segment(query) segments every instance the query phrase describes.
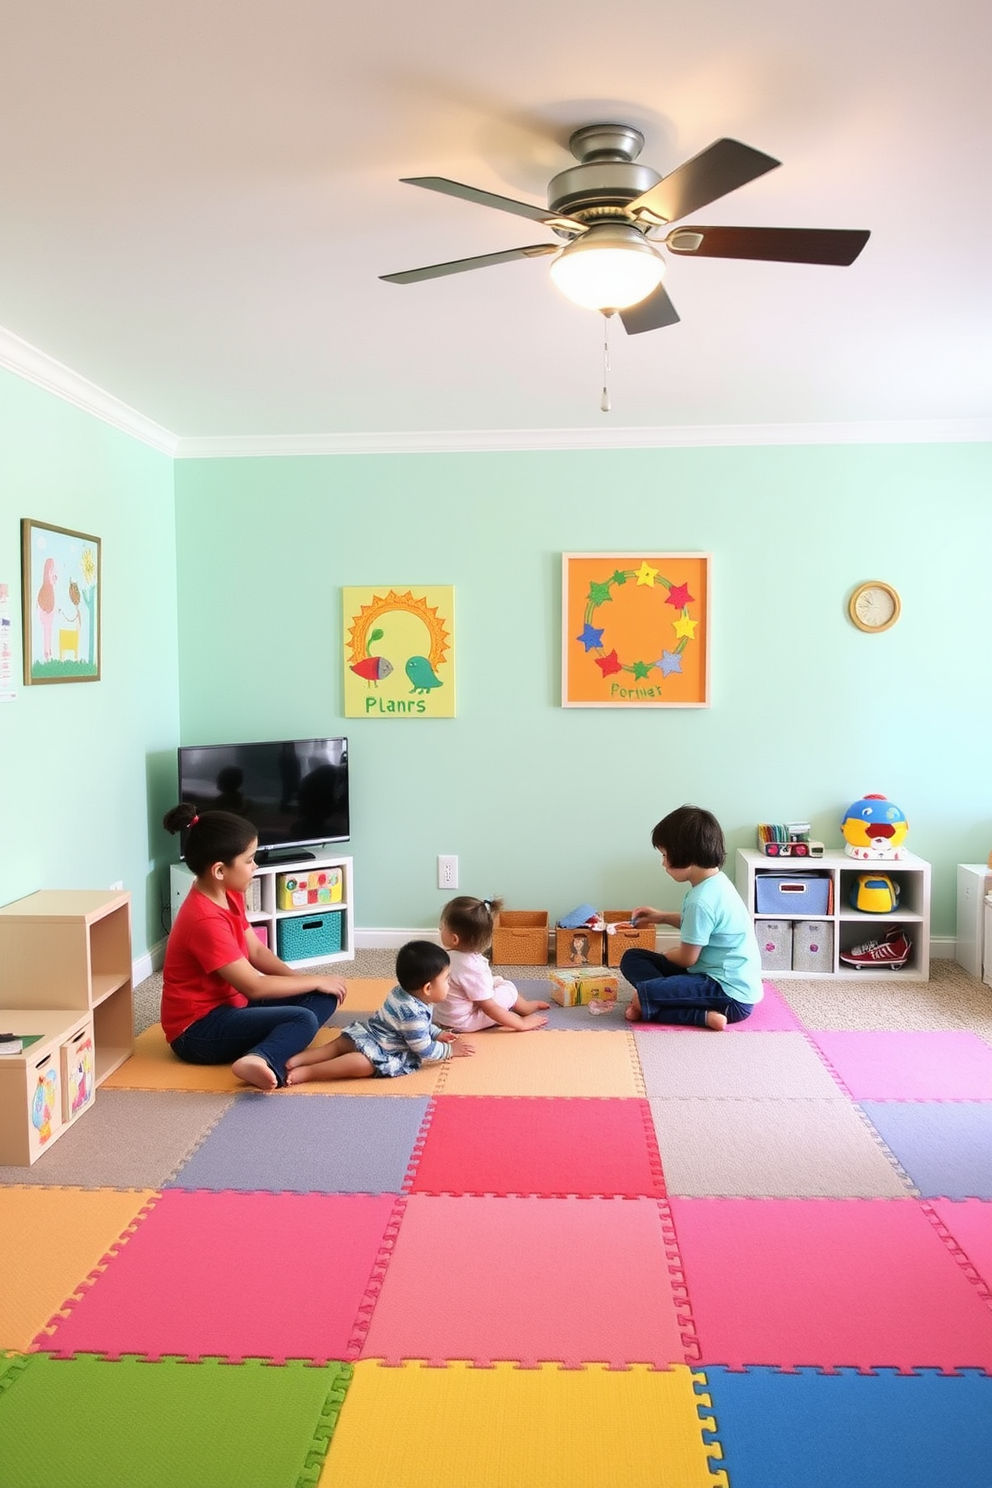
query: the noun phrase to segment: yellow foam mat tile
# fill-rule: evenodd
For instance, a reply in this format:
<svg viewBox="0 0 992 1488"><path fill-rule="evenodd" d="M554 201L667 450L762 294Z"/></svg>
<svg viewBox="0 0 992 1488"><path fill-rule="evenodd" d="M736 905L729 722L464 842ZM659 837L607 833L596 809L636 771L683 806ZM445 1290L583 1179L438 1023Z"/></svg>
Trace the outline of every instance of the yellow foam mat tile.
<svg viewBox="0 0 992 1488"><path fill-rule="evenodd" d="M443 1066L441 1089L445 1095L480 1095L570 1097L634 1097L642 1093L636 1049L631 1033L619 1030L611 1033L549 1030L520 1033L487 1030L467 1037L477 1050L473 1057L452 1059Z"/></svg>
<svg viewBox="0 0 992 1488"><path fill-rule="evenodd" d="M726 1473L710 1464L720 1449L703 1441L703 1430L714 1430L707 1397L693 1388L706 1379L683 1365L656 1371L643 1366L614 1371L598 1364L571 1371L553 1364L525 1370L508 1363L480 1369L460 1360L438 1368L415 1362L392 1368L370 1359L358 1363L318 1481L321 1488L467 1488L716 1488L727 1488Z"/></svg>
<svg viewBox="0 0 992 1488"><path fill-rule="evenodd" d="M166 1041L161 1025L155 1024L135 1039L135 1053L107 1079L101 1088L136 1090L181 1090L218 1093L245 1091L248 1087L234 1076L228 1065L206 1066L187 1064L177 1058ZM314 1082L274 1092L273 1099L287 1095L313 1094L388 1095L405 1096L433 1094L439 1082L443 1065L427 1065L412 1074L398 1078ZM333 1028L321 1028L314 1039L315 1044L327 1043L337 1037L340 1030Z"/></svg>
<svg viewBox="0 0 992 1488"><path fill-rule="evenodd" d="M343 972L346 981L347 993L345 1001L339 1010L342 1015L358 1019L364 1014L376 1011L396 984L393 978L350 978Z"/></svg>
<svg viewBox="0 0 992 1488"><path fill-rule="evenodd" d="M0 1350L23 1351L100 1264L158 1196L154 1190L92 1190L28 1187L3 1187L0 1198Z"/></svg>

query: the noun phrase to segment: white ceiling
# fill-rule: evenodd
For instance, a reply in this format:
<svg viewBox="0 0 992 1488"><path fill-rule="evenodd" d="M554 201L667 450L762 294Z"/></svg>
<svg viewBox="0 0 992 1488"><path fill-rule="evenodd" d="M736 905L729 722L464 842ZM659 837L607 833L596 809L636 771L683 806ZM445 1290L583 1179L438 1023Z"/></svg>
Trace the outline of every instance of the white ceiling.
<svg viewBox="0 0 992 1488"><path fill-rule="evenodd" d="M470 431L988 420L992 414L992 296L990 187L992 11L986 0L751 0L504 1L483 6L462 0L369 0L7 0L0 41L0 325L177 435L254 437ZM541 225L399 183L400 176L436 174L544 205L547 178L574 162L565 147L572 128L605 119L634 124L647 136L642 160L664 174L724 134L778 157L783 166L693 216L709 224L871 228L871 241L852 268L673 259L666 282L682 323L634 338L612 330L612 414L600 413L603 318L561 299L541 258L403 287L379 282L381 274L548 239Z"/></svg>

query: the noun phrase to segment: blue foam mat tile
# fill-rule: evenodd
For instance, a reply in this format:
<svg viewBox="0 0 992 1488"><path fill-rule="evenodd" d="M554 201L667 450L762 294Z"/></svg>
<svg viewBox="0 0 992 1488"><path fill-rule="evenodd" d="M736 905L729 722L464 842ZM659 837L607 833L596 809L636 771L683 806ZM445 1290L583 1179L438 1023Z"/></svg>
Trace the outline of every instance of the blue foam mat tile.
<svg viewBox="0 0 992 1488"><path fill-rule="evenodd" d="M756 1366L739 1372L698 1364L706 1382L696 1388L709 1395L724 1467L732 1488L940 1488L984 1488L992 1482L992 1377L975 1370L946 1375L931 1369L908 1374L885 1370L864 1374L845 1369L830 1374L806 1368L790 1373Z"/></svg>
<svg viewBox="0 0 992 1488"><path fill-rule="evenodd" d="M345 1193L401 1193L429 1103L428 1096L399 1099L375 1096L315 1095L277 1099L263 1093L242 1093L167 1187L187 1189Z"/></svg>
<svg viewBox="0 0 992 1488"><path fill-rule="evenodd" d="M862 1110L925 1198L945 1197L955 1199L973 1198L992 1199L992 1102L972 1101L894 1101L884 1102L860 1101Z"/></svg>
<svg viewBox="0 0 992 1488"><path fill-rule="evenodd" d="M549 1029L590 1032L621 1032L630 1028L624 1017L624 1010L629 1000L629 989L618 976L620 995L616 1008L607 1013L597 1015L591 1014L587 1006L567 1008L560 1006L553 1001L550 994L550 981L546 979L524 980L514 979L520 995L529 1000L546 1000L551 1004L547 1014Z"/></svg>

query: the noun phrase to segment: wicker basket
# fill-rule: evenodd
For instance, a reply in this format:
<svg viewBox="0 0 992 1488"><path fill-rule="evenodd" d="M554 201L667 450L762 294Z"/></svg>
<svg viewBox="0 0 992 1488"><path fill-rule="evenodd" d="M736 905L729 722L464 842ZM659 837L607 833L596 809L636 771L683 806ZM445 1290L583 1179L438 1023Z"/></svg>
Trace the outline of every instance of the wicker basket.
<svg viewBox="0 0 992 1488"><path fill-rule="evenodd" d="M600 930L592 930L586 927L566 928L559 925L555 927L556 953L555 962L558 967L580 967L584 966L601 967L604 963L604 932ZM580 959L575 959L573 953L573 942L581 936L586 944L576 953Z"/></svg>
<svg viewBox="0 0 992 1488"><path fill-rule="evenodd" d="M492 951L493 964L506 965L546 965L548 961L549 933L549 911L509 911L503 910L495 917Z"/></svg>
<svg viewBox="0 0 992 1488"><path fill-rule="evenodd" d="M617 967L624 952L633 948L654 950L656 946L656 928L653 924L640 928L629 928L619 929L605 936L607 947L607 966ZM604 913L604 919L607 923L630 922L631 910L618 911L607 909Z"/></svg>

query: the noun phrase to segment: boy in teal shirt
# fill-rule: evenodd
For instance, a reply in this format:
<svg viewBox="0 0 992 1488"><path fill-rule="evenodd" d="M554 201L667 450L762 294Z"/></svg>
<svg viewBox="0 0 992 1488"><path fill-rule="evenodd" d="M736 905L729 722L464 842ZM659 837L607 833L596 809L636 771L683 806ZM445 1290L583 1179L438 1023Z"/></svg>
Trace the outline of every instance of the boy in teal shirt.
<svg viewBox="0 0 992 1488"><path fill-rule="evenodd" d="M714 815L700 808L686 805L670 813L653 829L652 844L661 854L666 873L676 882L690 884L680 913L659 911L647 905L636 908L630 922L635 926L668 924L680 929L680 944L665 955L642 949L629 949L620 960L620 972L636 988L626 1015L628 1020L706 1027L717 1032L749 1016L763 995L759 949L746 907L722 869L727 854L723 832Z"/></svg>

